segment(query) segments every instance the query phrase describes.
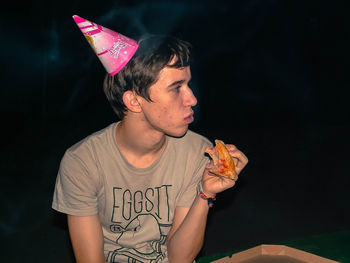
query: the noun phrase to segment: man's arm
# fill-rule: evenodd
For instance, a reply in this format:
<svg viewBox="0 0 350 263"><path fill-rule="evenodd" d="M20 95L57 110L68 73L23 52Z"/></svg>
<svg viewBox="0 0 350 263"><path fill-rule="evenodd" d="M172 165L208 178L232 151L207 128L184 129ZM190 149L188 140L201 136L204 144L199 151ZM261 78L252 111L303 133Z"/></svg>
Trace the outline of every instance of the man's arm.
<svg viewBox="0 0 350 263"><path fill-rule="evenodd" d="M191 207L189 208L181 207L177 207L174 214L173 225L168 235L167 248L168 246L168 258L171 263L175 263L179 262L184 263L192 263L199 252L203 244L207 218L209 208L207 200L204 200L197 195ZM202 182L203 191L206 196L212 196L234 186L239 174L248 162L247 157L233 145L226 145L230 153L234 160L236 169L236 176L235 180L219 176L214 175L209 172L212 163L208 164L203 175Z"/></svg>
<svg viewBox="0 0 350 263"><path fill-rule="evenodd" d="M204 200L197 196L192 204L191 208L183 207L177 207L175 211L172 229L169 232L167 245L168 247L168 254L169 262L174 263L179 262L184 263L193 261L199 252L203 244L206 224L209 207L207 201Z"/></svg>
<svg viewBox="0 0 350 263"><path fill-rule="evenodd" d="M98 215L88 216L76 216L68 215L68 226L74 252L77 263L105 263L104 251L103 246L103 234Z"/></svg>

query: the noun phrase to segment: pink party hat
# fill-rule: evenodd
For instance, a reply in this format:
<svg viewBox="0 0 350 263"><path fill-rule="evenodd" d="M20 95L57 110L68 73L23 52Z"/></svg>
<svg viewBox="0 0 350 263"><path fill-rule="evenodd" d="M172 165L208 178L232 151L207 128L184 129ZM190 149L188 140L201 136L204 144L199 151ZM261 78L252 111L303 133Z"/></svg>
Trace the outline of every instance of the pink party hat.
<svg viewBox="0 0 350 263"><path fill-rule="evenodd" d="M128 62L132 57L136 51L138 47L138 45L136 41L111 30L89 21L74 14L73 18L94 51L97 55L103 65L110 76L117 74Z"/></svg>

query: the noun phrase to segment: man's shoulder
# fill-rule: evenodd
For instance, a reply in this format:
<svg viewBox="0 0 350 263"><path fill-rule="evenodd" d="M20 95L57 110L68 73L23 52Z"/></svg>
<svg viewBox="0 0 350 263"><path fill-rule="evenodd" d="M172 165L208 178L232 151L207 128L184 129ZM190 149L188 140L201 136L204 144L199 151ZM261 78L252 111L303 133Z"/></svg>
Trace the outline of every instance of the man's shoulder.
<svg viewBox="0 0 350 263"><path fill-rule="evenodd" d="M207 147L211 147L212 143L205 137L193 131L189 130L188 130L186 134L183 137L179 138L173 138L172 140L175 147L178 148L183 149L188 152L193 151L195 152L202 151Z"/></svg>
<svg viewBox="0 0 350 263"><path fill-rule="evenodd" d="M91 150L91 148L95 148L98 145L108 144L110 139L110 134L113 132L115 124L114 122L106 127L87 136L74 144L67 149L67 152L74 154L79 154L83 152Z"/></svg>

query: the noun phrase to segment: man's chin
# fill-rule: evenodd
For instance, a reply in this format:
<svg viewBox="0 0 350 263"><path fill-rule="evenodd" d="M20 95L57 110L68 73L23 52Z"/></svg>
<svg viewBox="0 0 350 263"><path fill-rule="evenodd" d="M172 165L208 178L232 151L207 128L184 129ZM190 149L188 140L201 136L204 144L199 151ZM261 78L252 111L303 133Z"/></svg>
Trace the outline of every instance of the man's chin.
<svg viewBox="0 0 350 263"><path fill-rule="evenodd" d="M188 130L188 126L187 124L186 128L180 129L182 130L175 131L171 131L168 133L166 134L171 137L179 138L183 137L187 132Z"/></svg>

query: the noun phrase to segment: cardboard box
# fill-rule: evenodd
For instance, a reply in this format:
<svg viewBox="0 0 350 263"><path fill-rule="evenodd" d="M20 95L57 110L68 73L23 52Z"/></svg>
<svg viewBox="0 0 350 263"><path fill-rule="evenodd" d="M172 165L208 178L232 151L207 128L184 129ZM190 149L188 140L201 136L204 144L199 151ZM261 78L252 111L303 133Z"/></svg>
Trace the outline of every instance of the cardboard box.
<svg viewBox="0 0 350 263"><path fill-rule="evenodd" d="M276 263L337 263L337 261L330 260L319 256L283 245L263 245L265 244L234 254L230 258L229 256L212 262L215 263Z"/></svg>

